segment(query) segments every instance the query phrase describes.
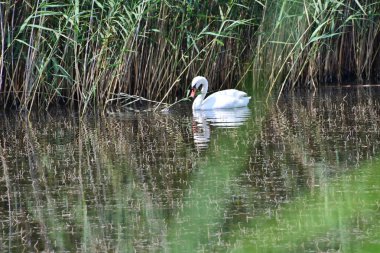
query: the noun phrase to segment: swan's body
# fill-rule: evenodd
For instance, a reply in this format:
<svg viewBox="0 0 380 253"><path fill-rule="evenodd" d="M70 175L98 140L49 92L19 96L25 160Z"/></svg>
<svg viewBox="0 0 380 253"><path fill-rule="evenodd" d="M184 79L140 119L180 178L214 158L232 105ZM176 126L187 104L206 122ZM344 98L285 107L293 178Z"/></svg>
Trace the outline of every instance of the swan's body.
<svg viewBox="0 0 380 253"><path fill-rule="evenodd" d="M193 110L204 110L223 109L243 107L247 106L251 97L248 97L245 92L234 89L229 89L221 91L216 92L212 94L205 99L207 93L208 87L208 83L207 79L201 76L197 76L192 80L191 87L191 97L195 97L197 89L201 91L201 92L195 99L192 106Z"/></svg>

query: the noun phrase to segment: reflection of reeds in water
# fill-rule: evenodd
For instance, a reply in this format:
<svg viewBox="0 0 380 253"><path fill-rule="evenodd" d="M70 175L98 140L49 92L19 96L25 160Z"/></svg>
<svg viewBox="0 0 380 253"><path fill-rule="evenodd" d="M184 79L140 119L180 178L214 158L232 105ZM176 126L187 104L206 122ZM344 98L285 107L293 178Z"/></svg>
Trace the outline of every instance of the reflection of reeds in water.
<svg viewBox="0 0 380 253"><path fill-rule="evenodd" d="M222 238L227 242L234 244L238 252L283 252L314 251L332 251L342 249L349 251L355 248L367 247L365 243L377 237L379 223L374 221L379 217L376 206L378 191L372 188L372 182L378 180L377 165L371 166L371 159L378 156L380 133L377 126L379 114L379 100L376 92L364 90L336 90L331 92L322 91L317 94L300 94L282 98L277 105L269 108L258 136L252 144L249 167L240 177L240 184L234 191L236 195L229 206L229 210L238 210L237 214L232 212L223 229L228 234ZM364 239L358 239L357 235L362 235ZM374 245L375 252L379 247Z"/></svg>
<svg viewBox="0 0 380 253"><path fill-rule="evenodd" d="M333 176L350 170L360 162L377 154L379 131L376 123L379 115L377 96L363 90L346 94L343 89L340 94L334 93L334 99L323 93L300 100L283 98L277 105L260 112L260 108L252 109L254 117L240 128L232 129L211 128L211 137L208 149L199 154L194 147L192 136L192 120L190 115L177 116L149 113L126 114L103 118L90 117L80 120L76 117L68 118L65 113L52 117L31 115L30 121L19 116L6 117L0 122L2 183L5 187L0 196L6 204L0 207L1 230L4 235L2 245L24 250L87 251L96 252L128 250L162 250L177 242L170 241L177 233L182 240L195 239L190 245L197 247L199 243L205 243L205 249L224 249L230 247L243 227L261 215L272 217L277 209L307 191L317 192ZM190 229L203 230L198 236L191 233ZM197 215L208 220L196 223ZM206 235L198 241L200 235Z"/></svg>
<svg viewBox="0 0 380 253"><path fill-rule="evenodd" d="M357 166L360 162L371 158L376 155L379 148L378 141L380 134L377 124L379 115L377 93L360 89L358 90L324 91L317 94L309 94L305 98L305 94L294 94L290 99L285 97L269 110L265 120L263 121L262 130L252 152L250 169L247 173L247 183L259 187L265 196L270 191L274 203L285 201L293 195L292 191L296 189L310 188L311 190L323 184L329 177L343 173L348 169Z"/></svg>
<svg viewBox="0 0 380 253"><path fill-rule="evenodd" d="M168 118L152 114L153 118L149 118L143 115L131 118L91 119L79 123L78 119L68 119L60 116L53 120L36 118L29 120L20 118L10 124L2 123L3 134L18 137L6 140L7 151L19 150L11 153L12 160L18 163L7 166L7 156L2 154L4 177L8 191L11 197L4 196L9 202L9 210L3 210L11 215L6 226L11 233L6 240L14 248L23 247L30 250L64 250L69 248L103 252L117 249L160 248L165 234L165 217L171 217L173 210L182 206L182 191L189 186L188 181L192 171L192 161L197 154L189 152L189 143L191 136L190 126L183 117L181 124ZM13 185L12 181L22 171L22 180Z"/></svg>

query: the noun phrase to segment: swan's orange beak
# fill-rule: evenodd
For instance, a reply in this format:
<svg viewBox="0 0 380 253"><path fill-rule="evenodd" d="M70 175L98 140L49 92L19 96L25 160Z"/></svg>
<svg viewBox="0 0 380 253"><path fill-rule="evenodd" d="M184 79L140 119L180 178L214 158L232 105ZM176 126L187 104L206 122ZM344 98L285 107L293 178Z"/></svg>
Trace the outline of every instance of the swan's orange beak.
<svg viewBox="0 0 380 253"><path fill-rule="evenodd" d="M196 88L192 88L194 89L191 89L190 97L194 98L196 94Z"/></svg>

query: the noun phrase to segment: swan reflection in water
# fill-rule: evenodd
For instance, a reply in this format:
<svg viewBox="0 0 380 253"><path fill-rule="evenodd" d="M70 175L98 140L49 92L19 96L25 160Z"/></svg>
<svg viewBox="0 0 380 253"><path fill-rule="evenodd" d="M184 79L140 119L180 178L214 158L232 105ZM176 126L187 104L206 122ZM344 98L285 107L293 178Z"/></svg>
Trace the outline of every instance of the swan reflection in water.
<svg viewBox="0 0 380 253"><path fill-rule="evenodd" d="M202 111L198 110L193 110L193 124L192 126L194 142L198 150L203 150L207 148L210 140L211 126L219 128L236 128L244 124L246 120L250 117L251 113L250 109L246 107L240 108L225 109L207 110Z"/></svg>

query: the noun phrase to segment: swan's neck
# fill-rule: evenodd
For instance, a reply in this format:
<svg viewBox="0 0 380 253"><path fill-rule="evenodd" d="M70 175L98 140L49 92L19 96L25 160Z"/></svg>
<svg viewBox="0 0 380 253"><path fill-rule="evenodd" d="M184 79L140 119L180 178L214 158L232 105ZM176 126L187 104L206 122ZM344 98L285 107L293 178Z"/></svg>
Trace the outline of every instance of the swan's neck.
<svg viewBox="0 0 380 253"><path fill-rule="evenodd" d="M206 95L208 90L208 83L206 79L204 79L202 83L202 85L201 94L203 95L203 99Z"/></svg>
<svg viewBox="0 0 380 253"><path fill-rule="evenodd" d="M195 99L193 102L192 108L193 110L200 109L202 105L202 103L204 99L205 94L201 93L203 94L199 94Z"/></svg>
<svg viewBox="0 0 380 253"><path fill-rule="evenodd" d="M201 95L200 93L195 99L193 103L192 109L201 109L203 102L207 93L208 87L208 83L206 82L208 81L202 83Z"/></svg>

